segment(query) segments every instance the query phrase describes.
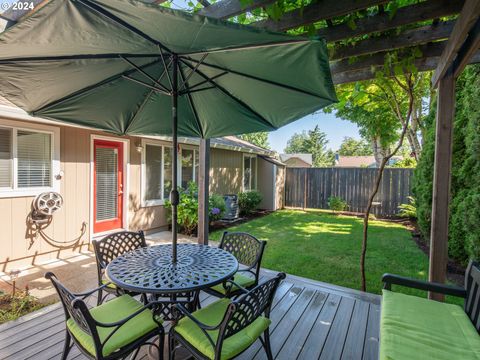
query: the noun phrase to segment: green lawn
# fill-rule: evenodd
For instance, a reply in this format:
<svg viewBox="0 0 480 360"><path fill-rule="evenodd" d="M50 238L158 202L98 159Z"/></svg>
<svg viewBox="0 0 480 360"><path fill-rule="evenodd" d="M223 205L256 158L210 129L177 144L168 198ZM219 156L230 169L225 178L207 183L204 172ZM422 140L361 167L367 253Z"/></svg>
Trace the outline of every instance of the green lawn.
<svg viewBox="0 0 480 360"><path fill-rule="evenodd" d="M263 260L262 267L355 289L360 289L359 257L361 249L363 220L355 217L330 214L324 211L281 210L268 215L228 229L230 231L244 231L268 242ZM426 279L428 272L428 259L412 240L410 232L402 225L390 222L378 221L370 221L369 240L366 262L367 282L367 291L380 295L382 286L381 277L383 273L389 272L422 279ZM220 240L222 231L216 231L210 235L212 240ZM425 295L425 293L414 290L399 290L404 292Z"/></svg>

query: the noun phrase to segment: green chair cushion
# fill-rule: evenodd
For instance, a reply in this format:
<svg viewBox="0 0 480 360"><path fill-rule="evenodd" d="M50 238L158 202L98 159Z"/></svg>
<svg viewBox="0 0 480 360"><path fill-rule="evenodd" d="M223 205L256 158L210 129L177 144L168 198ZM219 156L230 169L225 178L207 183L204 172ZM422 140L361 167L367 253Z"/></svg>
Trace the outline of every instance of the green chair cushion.
<svg viewBox="0 0 480 360"><path fill-rule="evenodd" d="M460 359L466 360L471 359L480 359L480 337L470 320L461 307L457 305L443 303L409 295L383 290L380 330L380 360L427 359L443 360Z"/></svg>
<svg viewBox="0 0 480 360"><path fill-rule="evenodd" d="M233 281L244 288L247 288L255 284L255 279L252 278L241 274L238 271L234 276ZM216 291L225 295L228 291L224 288L223 283L221 283L217 285L212 287L211 289ZM233 292L239 289L237 286L233 285L231 291L232 292Z"/></svg>
<svg viewBox="0 0 480 360"><path fill-rule="evenodd" d="M103 356L107 356L145 335L158 327L157 323L153 319L151 311L147 309L123 325L118 331L116 331L103 347ZM143 304L128 295L122 295L90 310L92 317L99 322L108 323L116 322L126 318L143 307ZM93 337L81 329L74 320L71 318L67 320L67 326L71 333L80 344L91 354L95 357L95 349ZM97 327L100 340L102 342L106 339L115 328Z"/></svg>
<svg viewBox="0 0 480 360"><path fill-rule="evenodd" d="M108 280L107 279L103 279L102 282L103 286L105 284L109 284L106 287L110 289L114 289L113 290L117 289L117 286Z"/></svg>
<svg viewBox="0 0 480 360"><path fill-rule="evenodd" d="M268 318L260 317L251 324L239 332L225 339L222 346L221 360L231 359L246 349L257 340L262 333L268 328L271 322ZM210 359L214 359L215 355L215 350L202 330L188 317L185 317L180 320L174 330L179 334L200 352ZM226 312L231 300L227 298L223 298L191 314L199 321L210 326L218 325L222 320ZM216 344L218 336L218 331L207 331Z"/></svg>

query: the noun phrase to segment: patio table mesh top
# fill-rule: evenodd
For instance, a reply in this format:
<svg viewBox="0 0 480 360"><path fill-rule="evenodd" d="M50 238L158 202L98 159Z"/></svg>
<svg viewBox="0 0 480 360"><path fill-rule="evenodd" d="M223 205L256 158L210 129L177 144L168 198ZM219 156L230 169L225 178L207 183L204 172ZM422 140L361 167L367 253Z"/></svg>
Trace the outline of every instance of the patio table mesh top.
<svg viewBox="0 0 480 360"><path fill-rule="evenodd" d="M131 291L149 293L177 293L203 289L218 284L234 275L238 268L238 263L235 257L229 253L221 249L203 245L183 244L178 244L178 260L176 264L172 264L172 244L141 248L119 257L112 261L107 268L107 278L118 286Z"/></svg>

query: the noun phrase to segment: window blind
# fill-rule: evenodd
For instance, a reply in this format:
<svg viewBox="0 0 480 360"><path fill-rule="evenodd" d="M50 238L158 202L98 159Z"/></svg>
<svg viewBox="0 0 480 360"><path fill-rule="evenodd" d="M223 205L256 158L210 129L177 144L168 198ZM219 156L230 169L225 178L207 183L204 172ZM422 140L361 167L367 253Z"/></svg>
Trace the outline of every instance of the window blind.
<svg viewBox="0 0 480 360"><path fill-rule="evenodd" d="M181 188L186 189L191 181L194 181L194 150L186 149L182 149L182 167Z"/></svg>
<svg viewBox="0 0 480 360"><path fill-rule="evenodd" d="M95 161L96 179L96 220L99 221L103 220L114 219L118 217L118 149L98 147L96 149Z"/></svg>
<svg viewBox="0 0 480 360"><path fill-rule="evenodd" d="M32 132L31 131L17 130L17 146L18 172L17 183L19 188L40 187L50 187L52 182L52 165L51 142L51 134Z"/></svg>
<svg viewBox="0 0 480 360"><path fill-rule="evenodd" d="M5 187L11 188L13 186L12 181L12 165L13 161L12 146L12 130L10 129L0 128L0 188Z"/></svg>

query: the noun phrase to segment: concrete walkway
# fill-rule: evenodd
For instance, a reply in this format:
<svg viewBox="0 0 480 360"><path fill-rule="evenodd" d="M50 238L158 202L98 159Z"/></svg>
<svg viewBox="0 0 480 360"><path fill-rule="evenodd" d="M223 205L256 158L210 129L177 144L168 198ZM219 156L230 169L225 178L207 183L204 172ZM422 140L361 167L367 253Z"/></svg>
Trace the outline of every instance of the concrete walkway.
<svg viewBox="0 0 480 360"><path fill-rule="evenodd" d="M97 287L97 276L95 256L93 252L88 250L83 250L63 257L62 259L57 259L27 267L20 269L21 273L16 281L16 288L23 290L27 285L31 295L36 296L42 303L49 303L57 301L57 296L55 291L50 282L44 278L44 274L49 271L55 273L60 280L70 289L75 292L82 292ZM161 232L146 235L147 244L151 245L167 243L171 242L171 231L163 231ZM11 292L12 286L10 278L6 273L0 272L0 290ZM177 240L181 243L196 243L196 238L186 236L179 234Z"/></svg>

